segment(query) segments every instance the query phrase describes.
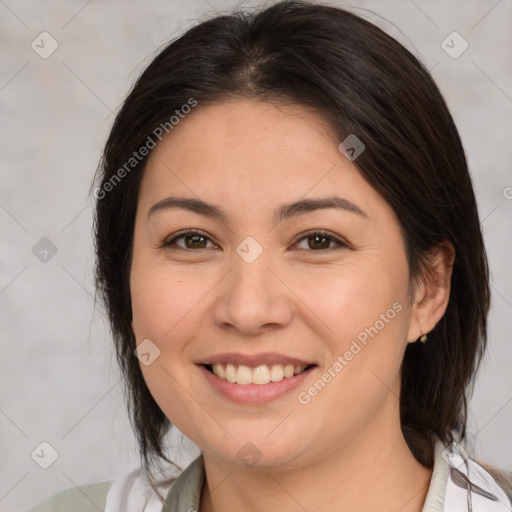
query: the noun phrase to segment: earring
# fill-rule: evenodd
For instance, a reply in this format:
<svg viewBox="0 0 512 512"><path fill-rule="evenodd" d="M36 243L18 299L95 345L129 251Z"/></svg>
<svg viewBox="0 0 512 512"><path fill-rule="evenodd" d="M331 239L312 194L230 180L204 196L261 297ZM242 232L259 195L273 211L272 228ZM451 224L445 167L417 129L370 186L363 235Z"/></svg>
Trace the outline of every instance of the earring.
<svg viewBox="0 0 512 512"><path fill-rule="evenodd" d="M419 339L420 342L422 343L426 343L427 339L427 334L423 334Z"/></svg>

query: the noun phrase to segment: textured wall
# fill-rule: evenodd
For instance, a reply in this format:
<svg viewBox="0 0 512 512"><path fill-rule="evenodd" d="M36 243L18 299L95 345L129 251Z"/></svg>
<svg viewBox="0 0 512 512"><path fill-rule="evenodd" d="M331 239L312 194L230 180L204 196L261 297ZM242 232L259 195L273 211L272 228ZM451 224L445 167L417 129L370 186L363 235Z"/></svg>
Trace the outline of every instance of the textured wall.
<svg viewBox="0 0 512 512"><path fill-rule="evenodd" d="M7 512L24 510L64 488L112 479L139 464L134 440L124 408L122 392L106 323L100 308L94 309L92 274L92 210L87 191L115 112L135 79L159 44L217 10L229 10L236 3L199 0L132 2L0 0L0 108L1 116L0 157L1 161L0 216L1 239L0 278L1 347L0 368L0 509ZM471 402L470 437L477 452L486 460L512 470L512 384L511 361L512 275L510 271L512 220L511 129L512 95L511 41L512 1L369 0L355 3L354 10L378 24L423 58L445 96L465 144L476 189L492 273L493 299L490 320L490 347ZM30 456L36 450L41 464L50 462L51 450L39 444L47 441L58 453L58 459L45 471ZM197 447L188 442L181 461L185 464L197 455ZM465 41L470 45L459 57Z"/></svg>

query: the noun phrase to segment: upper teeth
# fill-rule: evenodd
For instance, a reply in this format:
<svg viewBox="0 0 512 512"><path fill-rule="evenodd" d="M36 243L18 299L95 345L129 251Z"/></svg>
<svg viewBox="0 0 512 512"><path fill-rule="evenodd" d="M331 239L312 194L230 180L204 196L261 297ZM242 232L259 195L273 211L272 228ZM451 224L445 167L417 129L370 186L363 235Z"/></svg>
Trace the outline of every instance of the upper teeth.
<svg viewBox="0 0 512 512"><path fill-rule="evenodd" d="M283 378L290 378L304 370L307 365L289 365L275 364L270 367L267 365L261 365L253 369L247 366L242 365L224 364L216 363L212 365L213 373L219 377L227 380L232 383L245 384L266 384L270 382L275 382L283 380Z"/></svg>

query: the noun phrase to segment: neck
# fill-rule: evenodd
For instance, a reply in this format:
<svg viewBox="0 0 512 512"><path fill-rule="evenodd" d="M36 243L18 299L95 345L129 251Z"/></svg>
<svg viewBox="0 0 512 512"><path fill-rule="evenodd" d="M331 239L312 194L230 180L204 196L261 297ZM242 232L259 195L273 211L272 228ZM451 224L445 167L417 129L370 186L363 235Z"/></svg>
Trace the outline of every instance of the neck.
<svg viewBox="0 0 512 512"><path fill-rule="evenodd" d="M381 417L373 429L360 430L349 438L345 437L337 447L330 447L329 452L299 467L285 471L279 468L269 468L256 470L238 465L228 465L222 460L203 453L206 472L206 480L201 497L200 512L233 512L241 510L256 512L300 510L329 512L371 510L383 512L422 512L433 469L424 468L412 455L402 434L398 417L384 424Z"/></svg>

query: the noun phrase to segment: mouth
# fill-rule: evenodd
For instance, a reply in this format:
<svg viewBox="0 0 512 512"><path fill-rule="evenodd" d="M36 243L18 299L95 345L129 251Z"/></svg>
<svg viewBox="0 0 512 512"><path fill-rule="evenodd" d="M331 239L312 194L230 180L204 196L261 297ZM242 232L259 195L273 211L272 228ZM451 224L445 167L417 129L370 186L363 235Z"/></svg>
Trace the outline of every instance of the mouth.
<svg viewBox="0 0 512 512"><path fill-rule="evenodd" d="M267 403L289 395L298 387L304 384L311 374L320 367L308 358L302 359L282 353L272 352L262 352L255 354L248 354L229 352L208 356L195 363L211 388L221 396L235 402L255 405Z"/></svg>
<svg viewBox="0 0 512 512"><path fill-rule="evenodd" d="M196 363L200 371L213 390L221 396L230 400L230 401L253 406L262 405L290 395L300 386L304 384L306 379L319 367L315 364L298 365L274 363L270 364L261 364L253 367L231 363L210 362L212 363Z"/></svg>
<svg viewBox="0 0 512 512"><path fill-rule="evenodd" d="M318 365L312 364L302 364L298 365L286 364L264 364L254 367L229 363L214 363L212 364L202 364L208 371L219 378L232 384L245 385L259 385L263 386L272 382L280 382L284 380L289 379L308 371Z"/></svg>

